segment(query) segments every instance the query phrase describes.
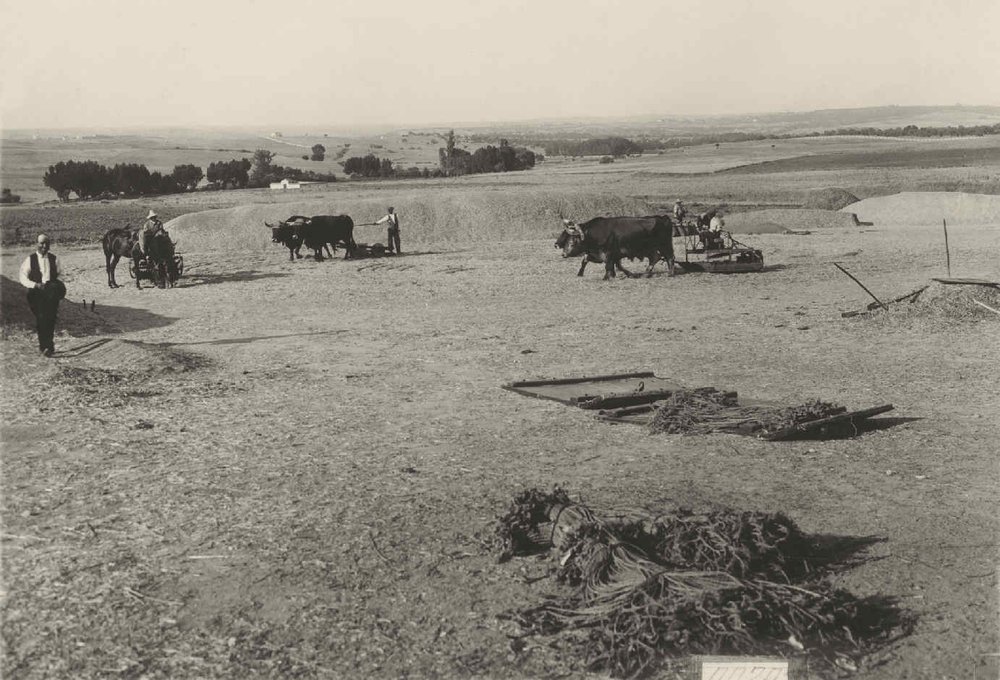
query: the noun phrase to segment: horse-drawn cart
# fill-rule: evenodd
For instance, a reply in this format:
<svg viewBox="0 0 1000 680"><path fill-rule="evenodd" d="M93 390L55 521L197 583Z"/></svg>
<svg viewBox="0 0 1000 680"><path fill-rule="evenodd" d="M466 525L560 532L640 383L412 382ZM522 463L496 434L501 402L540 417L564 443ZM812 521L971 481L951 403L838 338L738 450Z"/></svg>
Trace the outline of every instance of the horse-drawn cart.
<svg viewBox="0 0 1000 680"><path fill-rule="evenodd" d="M173 255L173 271L165 267L158 267L151 263L147 257L138 261L138 268L135 260L129 260L129 274L132 279L143 280L148 280L158 287L165 287L174 283L183 273L184 266L183 257L179 255Z"/></svg>

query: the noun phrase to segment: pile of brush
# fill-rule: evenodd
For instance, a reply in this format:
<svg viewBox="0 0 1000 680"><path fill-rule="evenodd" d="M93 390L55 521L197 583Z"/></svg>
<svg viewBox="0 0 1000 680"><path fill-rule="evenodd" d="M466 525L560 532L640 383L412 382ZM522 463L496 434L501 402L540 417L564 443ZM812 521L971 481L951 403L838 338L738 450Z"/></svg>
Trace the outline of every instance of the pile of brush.
<svg viewBox="0 0 1000 680"><path fill-rule="evenodd" d="M860 598L832 587L824 577L834 560L783 514L723 510L700 514L682 510L660 515L645 514L611 520L601 519L585 506L569 502L566 492L557 487L551 494L534 490L520 494L498 524L497 539L505 557L554 547L559 552L556 579L573 590L566 596L517 613L516 618L531 633L549 635L576 629L590 632L581 650L590 670L610 672L614 677L634 677L652 669L658 662L697 654L802 655L834 669L856 671L865 656L906 629L911 621L889 598Z"/></svg>
<svg viewBox="0 0 1000 680"><path fill-rule="evenodd" d="M678 390L659 403L649 426L652 433L707 434L713 432L734 432L766 437L801 424L825 418L846 412L846 408L838 405L817 400L793 407L740 406L735 392L720 392L708 387L692 390Z"/></svg>

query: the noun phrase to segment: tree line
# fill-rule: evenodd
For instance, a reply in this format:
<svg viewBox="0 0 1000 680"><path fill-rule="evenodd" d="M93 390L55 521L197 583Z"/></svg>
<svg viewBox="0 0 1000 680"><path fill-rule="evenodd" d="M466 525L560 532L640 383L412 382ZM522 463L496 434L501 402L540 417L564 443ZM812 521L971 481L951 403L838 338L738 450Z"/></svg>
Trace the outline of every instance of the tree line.
<svg viewBox="0 0 1000 680"><path fill-rule="evenodd" d="M207 189L230 189L263 187L284 178L300 181L332 182L336 179L333 174L280 166L273 163L274 153L263 149L257 149L252 159L245 158L214 162L209 165L206 173L201 167L191 164L176 165L170 174L151 171L143 164L117 164L109 168L94 161L61 161L49 167L43 177L44 185L54 190L61 200L67 200L72 192L82 199L105 197L127 197L170 194L196 190L204 178L208 183ZM320 145L315 145L312 160L322 160L325 149Z"/></svg>
<svg viewBox="0 0 1000 680"><path fill-rule="evenodd" d="M354 177L377 178L424 178L525 170L534 167L538 159L533 151L524 147L516 147L509 144L508 140L501 139L498 146L488 145L470 152L457 146L453 129L445 136L446 146L439 149L439 166L433 169L412 167L404 169L395 167L390 159L377 157L373 154L348 158L343 164L344 172Z"/></svg>
<svg viewBox="0 0 1000 680"><path fill-rule="evenodd" d="M60 199L67 200L71 192L82 198L94 198L107 195L122 196L132 196L176 193L193 190L204 176L202 169L191 164L175 166L172 173L165 175L156 171L150 172L144 164L119 164L109 167L90 161L79 162L71 160L59 162L49 167L43 177L44 184L55 191Z"/></svg>

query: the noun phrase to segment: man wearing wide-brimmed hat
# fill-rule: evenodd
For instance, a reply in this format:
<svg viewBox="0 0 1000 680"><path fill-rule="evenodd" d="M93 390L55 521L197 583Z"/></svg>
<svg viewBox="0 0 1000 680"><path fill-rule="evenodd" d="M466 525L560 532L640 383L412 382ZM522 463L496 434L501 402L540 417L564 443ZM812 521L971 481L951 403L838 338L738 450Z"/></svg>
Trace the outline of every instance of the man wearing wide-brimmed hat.
<svg viewBox="0 0 1000 680"><path fill-rule="evenodd" d="M150 209L145 221L140 230L140 236L138 243L141 255L145 257L149 240L157 233L164 230L163 225L154 211Z"/></svg>
<svg viewBox="0 0 1000 680"><path fill-rule="evenodd" d="M19 277L21 284L27 288L27 298L29 306L35 318L40 351L47 357L54 355L54 332L59 301L66 295L65 285L59 280L60 270L56 256L49 251L50 239L46 234L39 234L36 240L36 252L28 256L20 268Z"/></svg>

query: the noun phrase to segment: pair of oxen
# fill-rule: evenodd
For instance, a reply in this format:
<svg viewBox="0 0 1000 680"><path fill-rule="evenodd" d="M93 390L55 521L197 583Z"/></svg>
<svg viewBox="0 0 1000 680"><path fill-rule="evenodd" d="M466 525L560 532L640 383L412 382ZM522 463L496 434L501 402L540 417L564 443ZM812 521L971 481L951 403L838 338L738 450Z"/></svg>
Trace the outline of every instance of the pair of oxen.
<svg viewBox="0 0 1000 680"><path fill-rule="evenodd" d="M617 270L629 276L634 276L620 264L622 259L650 260L645 274L650 277L657 261L664 260L670 276L674 275L674 257L673 240L675 229L669 215L643 217L598 217L579 224L563 219L564 228L555 243L556 248L562 249L564 257L584 256L577 276L582 276L588 262L605 263L605 280L616 278Z"/></svg>
<svg viewBox="0 0 1000 680"><path fill-rule="evenodd" d="M302 257L300 250L303 245L314 251L314 259L322 261L324 249L331 258L337 246L342 245L345 249L345 260L353 257L357 246L353 238L354 223L351 217L344 215L326 215L309 217L298 215L293 216L276 224L264 223L272 231L272 241L288 247L290 260Z"/></svg>

